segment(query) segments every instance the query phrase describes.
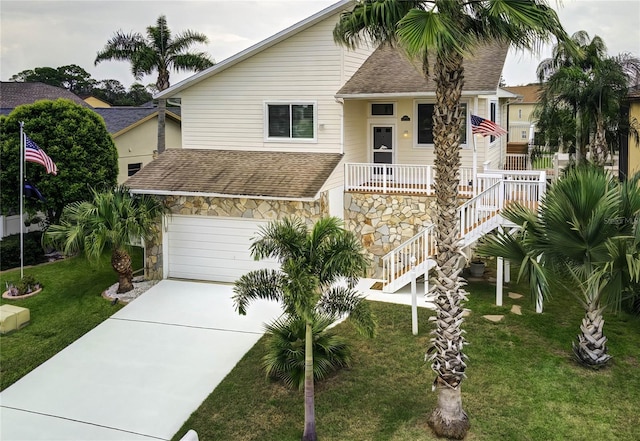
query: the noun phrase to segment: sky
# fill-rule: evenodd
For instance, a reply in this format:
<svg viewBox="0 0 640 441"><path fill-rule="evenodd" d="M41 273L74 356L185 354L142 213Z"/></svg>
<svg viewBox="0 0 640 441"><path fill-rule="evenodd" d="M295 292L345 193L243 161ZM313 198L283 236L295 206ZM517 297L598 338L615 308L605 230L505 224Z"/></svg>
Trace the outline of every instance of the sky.
<svg viewBox="0 0 640 441"><path fill-rule="evenodd" d="M121 61L106 61L94 66L95 55L117 31L144 33L147 26L154 25L161 14L166 15L169 28L175 33L190 29L207 35L209 44L194 46L192 50L208 52L213 59L219 62L333 4L335 0L115 0L0 0L0 79L5 82L14 74L37 67L58 67L74 63L85 69L95 80L116 79L128 88L134 81L128 63ZM592 37L598 34L604 41L611 56L627 51L640 58L640 0L564 0L559 3L554 0L550 0L568 33L584 30ZM510 87L536 81L535 70L541 60L550 56L552 47L544 47L539 54L509 52L502 75ZM171 83L175 84L193 74L171 72ZM153 75L140 80L144 85L156 82Z"/></svg>

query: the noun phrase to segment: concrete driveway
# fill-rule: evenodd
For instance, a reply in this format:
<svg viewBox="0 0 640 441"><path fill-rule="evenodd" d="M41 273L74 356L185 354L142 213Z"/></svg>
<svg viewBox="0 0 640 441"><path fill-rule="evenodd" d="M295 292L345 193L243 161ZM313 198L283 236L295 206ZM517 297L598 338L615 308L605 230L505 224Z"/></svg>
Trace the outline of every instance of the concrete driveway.
<svg viewBox="0 0 640 441"><path fill-rule="evenodd" d="M232 285L163 280L94 329L7 389L0 393L0 439L4 441L23 440L85 440L168 440L179 430L183 423L263 334L263 324L281 315L281 307L274 302L256 301L249 306L247 316L239 316L232 307Z"/></svg>

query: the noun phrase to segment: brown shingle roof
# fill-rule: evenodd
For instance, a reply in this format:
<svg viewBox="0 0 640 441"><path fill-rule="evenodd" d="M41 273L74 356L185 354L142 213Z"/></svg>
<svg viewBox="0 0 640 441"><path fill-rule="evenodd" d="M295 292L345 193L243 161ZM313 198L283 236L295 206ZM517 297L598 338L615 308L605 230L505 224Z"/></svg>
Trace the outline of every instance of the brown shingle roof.
<svg viewBox="0 0 640 441"><path fill-rule="evenodd" d="M20 105L27 104L31 104L39 100L55 100L59 98L68 99L84 107L93 108L78 96L66 89L38 82L0 82L0 108L7 109L12 109Z"/></svg>
<svg viewBox="0 0 640 441"><path fill-rule="evenodd" d="M271 197L287 199L314 198L342 158L342 154L324 153L270 152L197 149L168 149L156 159L144 167L127 181L126 185L134 192L153 192L157 194L174 193L182 194L197 193L226 195Z"/></svg>
<svg viewBox="0 0 640 441"><path fill-rule="evenodd" d="M538 84L531 84L524 86L511 86L503 88L514 93L523 97L521 103L537 103L542 92L542 87Z"/></svg>
<svg viewBox="0 0 640 441"><path fill-rule="evenodd" d="M432 77L426 79L421 72L421 64L417 62L411 62L402 50L384 45L377 49L362 65L346 84L338 91L337 96L343 96L363 94L407 94L434 93L436 88ZM473 55L464 59L465 77L464 91L496 91L500 81L500 77L508 50L508 46L496 45L485 45L476 49ZM430 74L435 71L431 67Z"/></svg>

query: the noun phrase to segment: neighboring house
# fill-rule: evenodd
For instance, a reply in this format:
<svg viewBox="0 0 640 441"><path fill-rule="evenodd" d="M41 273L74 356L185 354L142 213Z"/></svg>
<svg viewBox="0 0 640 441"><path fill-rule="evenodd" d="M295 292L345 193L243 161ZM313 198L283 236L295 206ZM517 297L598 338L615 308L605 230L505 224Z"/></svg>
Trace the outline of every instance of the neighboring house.
<svg viewBox="0 0 640 441"><path fill-rule="evenodd" d="M157 109L150 103L145 107L120 107L94 108L86 101L66 89L37 82L33 83L21 82L0 82L0 114L7 115L17 106L25 104L31 104L40 100L53 100L61 98L68 99L84 107L89 108L102 116L118 150L119 162L118 183L122 183L144 165L152 160L157 144ZM169 107L166 114L166 147L171 148L181 148L180 108ZM0 217L0 238L19 232L19 223L18 216Z"/></svg>
<svg viewBox="0 0 640 441"><path fill-rule="evenodd" d="M536 119L532 116L539 99L542 91L539 84L535 83L524 86L507 86L505 89L517 95L518 98L509 102L508 123L508 129L509 133L508 138L509 143L520 144L533 144Z"/></svg>
<svg viewBox="0 0 640 441"><path fill-rule="evenodd" d="M622 139L619 157L619 177L624 178L629 177L636 173L640 172L640 144L636 141L635 137L630 134ZM630 125L640 132L640 86L636 86L629 89L626 101L622 107L623 115L628 116Z"/></svg>
<svg viewBox="0 0 640 441"><path fill-rule="evenodd" d="M324 215L344 217L346 226L359 235L374 261L373 274L378 274L384 255L406 239L420 233L430 222L435 202L432 189L434 161L431 120L435 98L434 80L424 80L419 64L410 62L401 52L386 47L349 49L334 44L332 32L342 12L354 4L343 0L248 49L159 93L157 98L180 98L182 103L182 150L168 149L126 182L134 193L152 194L164 199L173 215L166 217L158 243L147 243L147 276L154 278L171 277L233 282L244 273L261 265L248 255L251 239L267 221L296 215L311 224ZM487 46L465 61L465 88L462 96L467 118L472 113L506 126L508 100L517 96L497 88L508 48ZM498 169L506 158L506 138L474 137L468 124L463 131L461 190L471 197L475 140L477 166Z"/></svg>
<svg viewBox="0 0 640 441"><path fill-rule="evenodd" d="M158 112L156 107L111 107L107 108L94 108L95 112L102 116L118 150L118 163L119 167L118 184L123 183L153 159L157 141L157 126ZM166 120L165 132L167 148L181 148L181 129L180 108L168 108L166 112Z"/></svg>
<svg viewBox="0 0 640 441"><path fill-rule="evenodd" d="M84 97L83 100L94 108L108 108L112 107L111 104L101 99L91 95Z"/></svg>
<svg viewBox="0 0 640 441"><path fill-rule="evenodd" d="M61 98L67 99L84 107L92 108L89 104L73 93L65 89L38 82L0 82L0 114L8 115L15 107L26 104L31 104L40 100L55 100Z"/></svg>

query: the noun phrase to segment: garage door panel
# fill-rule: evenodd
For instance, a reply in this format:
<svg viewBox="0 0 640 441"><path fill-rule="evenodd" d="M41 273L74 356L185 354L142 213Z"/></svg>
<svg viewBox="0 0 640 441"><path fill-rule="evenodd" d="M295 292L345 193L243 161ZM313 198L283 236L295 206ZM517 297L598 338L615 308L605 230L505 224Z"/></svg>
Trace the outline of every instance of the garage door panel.
<svg viewBox="0 0 640 441"><path fill-rule="evenodd" d="M170 243L172 254L177 254L182 255L194 253L199 253L204 257L207 252L213 257L221 253L235 253L240 254L242 259L246 259L249 252L250 243L219 243L191 241L184 241L176 243Z"/></svg>
<svg viewBox="0 0 640 441"><path fill-rule="evenodd" d="M278 263L272 260L254 261L250 254L250 246L262 226L266 225L268 221L251 220L247 219L198 216L185 216L175 215L170 218L165 239L168 245L168 277L228 282L234 282L244 274L250 271L262 268L278 268Z"/></svg>

